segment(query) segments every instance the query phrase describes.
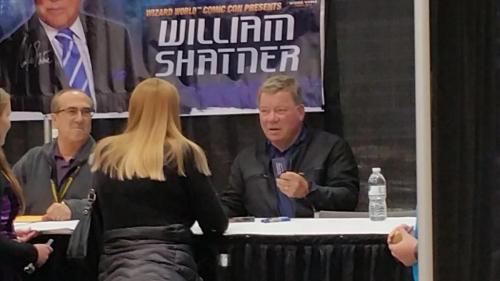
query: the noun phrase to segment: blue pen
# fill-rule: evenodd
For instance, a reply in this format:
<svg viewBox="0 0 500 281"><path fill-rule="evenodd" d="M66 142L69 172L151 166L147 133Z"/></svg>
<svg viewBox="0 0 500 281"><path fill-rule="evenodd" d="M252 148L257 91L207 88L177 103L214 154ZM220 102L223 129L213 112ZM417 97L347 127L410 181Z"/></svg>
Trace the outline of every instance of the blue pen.
<svg viewBox="0 0 500 281"><path fill-rule="evenodd" d="M282 217L277 217L265 218L261 220L262 223L266 223L283 222L290 221L290 218L285 216L280 216Z"/></svg>

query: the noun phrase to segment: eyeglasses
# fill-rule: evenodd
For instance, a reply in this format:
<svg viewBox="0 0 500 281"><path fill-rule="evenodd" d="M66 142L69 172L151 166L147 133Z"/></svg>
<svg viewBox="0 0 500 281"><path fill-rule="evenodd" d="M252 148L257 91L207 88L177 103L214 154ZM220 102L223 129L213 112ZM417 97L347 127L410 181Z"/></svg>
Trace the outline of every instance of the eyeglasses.
<svg viewBox="0 0 500 281"><path fill-rule="evenodd" d="M94 113L93 109L88 107L81 108L73 107L67 107L69 108L62 109L55 112L57 114L63 112L67 113L70 117L74 117L78 116L78 113L81 113L81 116L85 118L91 118Z"/></svg>

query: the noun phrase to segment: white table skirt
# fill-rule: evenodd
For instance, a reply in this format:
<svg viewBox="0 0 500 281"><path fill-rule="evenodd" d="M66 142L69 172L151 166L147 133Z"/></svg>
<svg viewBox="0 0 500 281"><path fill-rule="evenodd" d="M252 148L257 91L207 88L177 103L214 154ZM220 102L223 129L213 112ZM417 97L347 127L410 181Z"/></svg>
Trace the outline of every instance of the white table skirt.
<svg viewBox="0 0 500 281"><path fill-rule="evenodd" d="M367 218L323 218L319 219L303 218L291 219L290 221L266 223L261 222L262 219L256 218L254 222L246 222L230 223L228 229L225 234L226 236L235 235L284 235L288 236L299 235L342 235L365 234L387 234L398 225L403 224L414 226L416 222L415 217L390 217L383 221L375 222L371 221ZM15 223L17 229L29 228L43 232L60 233L70 233L76 226L78 221L63 221L59 222ZM196 222L192 228L193 234L203 234L200 228Z"/></svg>
<svg viewBox="0 0 500 281"><path fill-rule="evenodd" d="M397 226L401 224L406 224L411 226L415 225L416 221L415 217L390 217L383 221L374 222L366 218L323 218L319 219L305 218L299 218L284 222L262 223L260 218L255 219L255 222L246 222L230 223L228 229L225 234L226 236L235 235L275 235L279 236L308 235L343 235L366 234L387 234ZM203 234L197 223L192 228L193 234Z"/></svg>

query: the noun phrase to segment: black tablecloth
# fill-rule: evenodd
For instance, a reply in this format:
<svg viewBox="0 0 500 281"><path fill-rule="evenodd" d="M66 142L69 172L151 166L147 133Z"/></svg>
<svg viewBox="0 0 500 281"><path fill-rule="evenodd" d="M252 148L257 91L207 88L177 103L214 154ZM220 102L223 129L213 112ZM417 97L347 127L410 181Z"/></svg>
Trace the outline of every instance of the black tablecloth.
<svg viewBox="0 0 500 281"><path fill-rule="evenodd" d="M206 281L236 280L247 281L253 280L258 281L324 281L328 280L343 281L378 281L411 281L411 270L397 262L391 255L386 244L386 235L357 235L291 236L274 236L243 235L224 237L208 243L204 237L197 237L195 246L200 273ZM220 253L227 254L221 258Z"/></svg>
<svg viewBox="0 0 500 281"><path fill-rule="evenodd" d="M206 281L325 281L329 280L342 281L411 281L411 271L393 259L386 245L386 235L338 235L306 236L271 236L249 235L235 235L209 239L202 236L195 236L194 243L194 248L200 274ZM24 278L28 281L93 281L90 272L79 264L67 261L65 257L65 249L70 235L50 235L54 240L54 252L45 266L39 269L33 274ZM50 237L45 235L36 238L36 242L45 242ZM139 276L138 281L142 280Z"/></svg>

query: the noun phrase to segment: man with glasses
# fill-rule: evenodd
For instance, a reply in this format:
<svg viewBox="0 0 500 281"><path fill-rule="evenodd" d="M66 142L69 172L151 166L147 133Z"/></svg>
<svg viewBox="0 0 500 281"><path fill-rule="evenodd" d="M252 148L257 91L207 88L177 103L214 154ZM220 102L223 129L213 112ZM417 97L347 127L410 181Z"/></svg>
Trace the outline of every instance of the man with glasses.
<svg viewBox="0 0 500 281"><path fill-rule="evenodd" d="M83 91L72 89L68 89L58 92L51 101L51 114L53 127L59 131L56 139L50 143L30 149L14 166L13 171L23 187L26 203L26 214L35 215L43 215L43 220L60 220L79 219L87 202L86 200L92 181L91 173L87 161L95 142L90 136L93 107L92 100Z"/></svg>
<svg viewBox="0 0 500 281"><path fill-rule="evenodd" d="M222 194L221 199L229 217L244 216L267 217L312 217L315 211L328 210L351 211L357 206L359 185L357 165L349 145L339 137L326 132L305 127L303 123L305 111L298 84L293 77L282 75L275 75L266 80L259 89L257 99L260 124L266 139L242 151L233 162L228 187Z"/></svg>

